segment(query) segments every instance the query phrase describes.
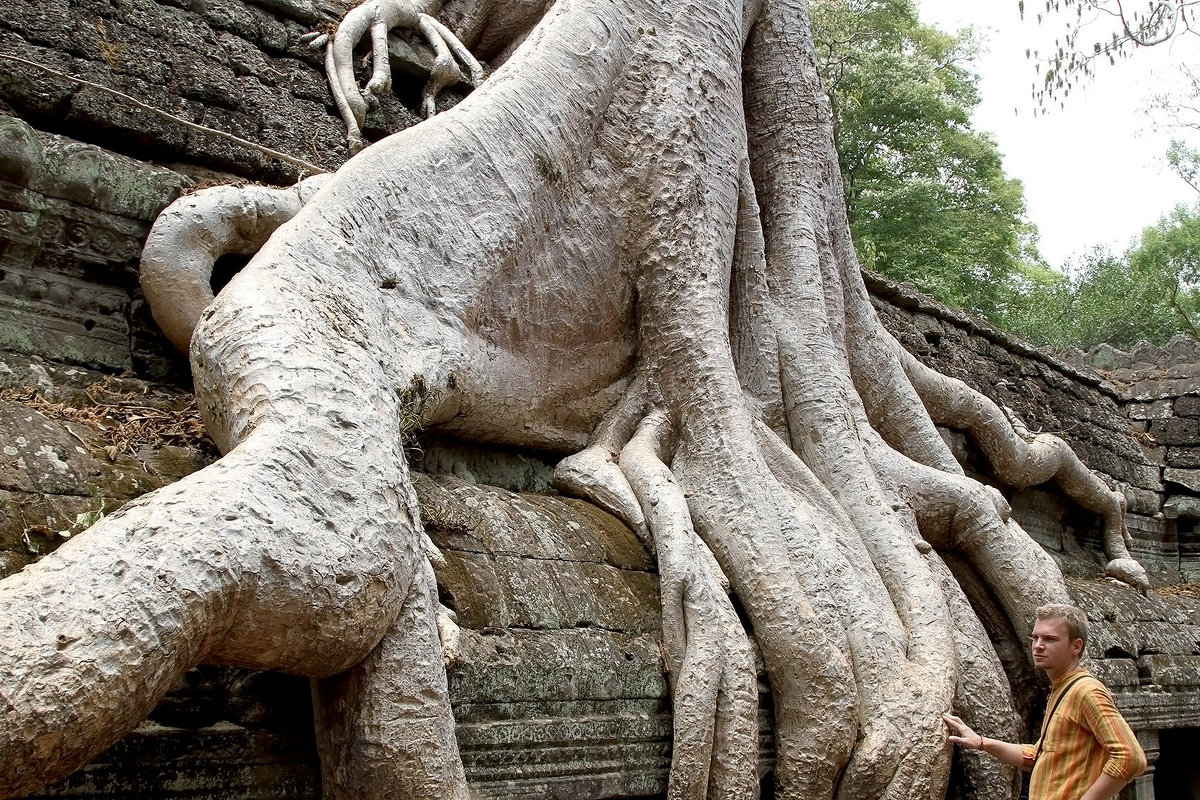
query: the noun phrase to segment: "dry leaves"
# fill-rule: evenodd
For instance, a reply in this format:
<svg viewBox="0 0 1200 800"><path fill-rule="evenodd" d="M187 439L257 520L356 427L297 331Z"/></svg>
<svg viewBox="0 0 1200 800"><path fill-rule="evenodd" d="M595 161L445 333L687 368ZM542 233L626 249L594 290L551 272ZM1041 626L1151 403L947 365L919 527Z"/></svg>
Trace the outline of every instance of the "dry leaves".
<svg viewBox="0 0 1200 800"><path fill-rule="evenodd" d="M1200 584L1194 583L1181 583L1162 587L1155 590L1156 594L1178 597L1185 597L1200 600Z"/></svg>
<svg viewBox="0 0 1200 800"><path fill-rule="evenodd" d="M25 387L0 389L0 400L22 404L52 419L73 421L88 425L108 442L102 447L111 462L123 454L132 456L142 447L172 445L215 452L215 446L205 430L193 397L181 408L173 408L174 403L142 393L117 391L102 382L92 384L84 390L91 404L75 406L46 399L37 390Z"/></svg>

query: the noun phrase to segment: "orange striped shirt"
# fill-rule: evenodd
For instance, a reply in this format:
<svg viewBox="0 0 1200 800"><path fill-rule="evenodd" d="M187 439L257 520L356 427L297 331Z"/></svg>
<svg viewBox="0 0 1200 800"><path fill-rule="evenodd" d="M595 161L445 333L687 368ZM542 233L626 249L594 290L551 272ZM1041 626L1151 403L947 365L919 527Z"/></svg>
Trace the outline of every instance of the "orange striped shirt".
<svg viewBox="0 0 1200 800"><path fill-rule="evenodd" d="M1032 770L1028 800L1078 800L1103 773L1121 781L1128 782L1142 773L1147 766L1146 757L1134 734L1115 706L1112 696L1100 681L1081 668L1066 674L1053 683L1047 703L1047 714L1058 703L1052 717L1044 723L1042 734L1037 745L1023 745L1024 769ZM1071 687L1071 682L1080 675L1086 675ZM1059 703L1059 697L1069 685L1069 690ZM1034 761L1040 744L1040 753Z"/></svg>

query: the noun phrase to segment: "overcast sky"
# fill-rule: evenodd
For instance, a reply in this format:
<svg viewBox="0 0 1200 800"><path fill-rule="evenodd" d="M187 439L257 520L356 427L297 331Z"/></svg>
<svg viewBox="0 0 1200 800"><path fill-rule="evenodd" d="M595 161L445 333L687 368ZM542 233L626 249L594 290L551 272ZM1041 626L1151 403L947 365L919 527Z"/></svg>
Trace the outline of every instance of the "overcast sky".
<svg viewBox="0 0 1200 800"><path fill-rule="evenodd" d="M1067 258L1103 243L1121 252L1143 228L1154 223L1178 203L1194 204L1197 193L1171 172L1164 155L1171 139L1180 133L1156 128L1147 112L1147 97L1157 87L1178 78L1174 63L1200 63L1200 41L1195 38L1138 52L1112 68L1101 67L1092 83L1072 92L1063 111L1055 107L1035 116L1031 92L1035 69L1025 56L1026 48L1052 37L1057 29L1020 19L1017 0L919 0L921 20L951 32L970 25L982 35L985 51L977 63L982 101L974 117L976 129L991 132L999 143L1007 174L1024 182L1029 218L1039 228L1041 253L1053 266L1062 267ZM1039 0L1030 0L1026 7L1040 6Z"/></svg>

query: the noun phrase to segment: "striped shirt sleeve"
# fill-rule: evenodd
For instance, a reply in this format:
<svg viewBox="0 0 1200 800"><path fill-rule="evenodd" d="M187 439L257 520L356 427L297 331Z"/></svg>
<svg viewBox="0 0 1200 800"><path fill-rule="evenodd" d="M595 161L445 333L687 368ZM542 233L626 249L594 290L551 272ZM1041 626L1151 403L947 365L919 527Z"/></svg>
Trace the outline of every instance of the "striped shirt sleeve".
<svg viewBox="0 0 1200 800"><path fill-rule="evenodd" d="M1134 734L1118 710L1109 692L1101 687L1100 691L1081 692L1079 708L1082 717L1086 724L1103 748L1107 758L1101 770L1114 779L1126 782L1130 781L1143 773L1147 766L1146 757Z"/></svg>

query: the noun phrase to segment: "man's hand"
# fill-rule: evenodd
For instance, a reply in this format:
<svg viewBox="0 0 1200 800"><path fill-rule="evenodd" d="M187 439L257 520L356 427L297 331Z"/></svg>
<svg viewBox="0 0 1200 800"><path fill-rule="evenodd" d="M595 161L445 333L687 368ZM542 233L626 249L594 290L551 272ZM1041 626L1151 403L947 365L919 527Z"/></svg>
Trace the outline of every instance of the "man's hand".
<svg viewBox="0 0 1200 800"><path fill-rule="evenodd" d="M1081 800L1109 800L1117 796L1128 783L1102 773L1082 797Z"/></svg>
<svg viewBox="0 0 1200 800"><path fill-rule="evenodd" d="M976 733L958 717L951 714L943 714L943 720L950 732L948 739L951 743L970 749L982 749L984 737Z"/></svg>

